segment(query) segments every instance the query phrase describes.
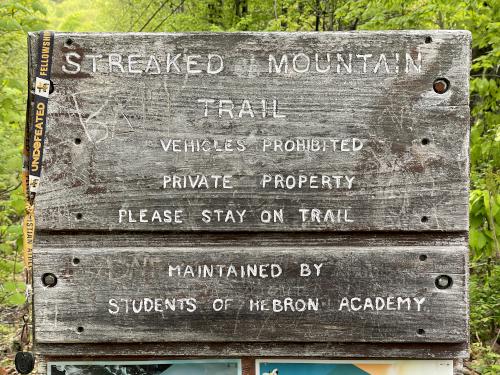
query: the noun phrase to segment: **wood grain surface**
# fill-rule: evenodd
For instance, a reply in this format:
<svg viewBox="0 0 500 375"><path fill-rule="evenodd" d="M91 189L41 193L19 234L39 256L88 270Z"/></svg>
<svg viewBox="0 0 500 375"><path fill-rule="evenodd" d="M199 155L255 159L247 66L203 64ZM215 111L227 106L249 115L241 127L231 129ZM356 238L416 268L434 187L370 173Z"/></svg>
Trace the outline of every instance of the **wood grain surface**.
<svg viewBox="0 0 500 375"><path fill-rule="evenodd" d="M344 358L399 358L424 359L469 358L468 343L359 343L354 342L342 343L325 342L321 343L305 342L297 343L287 342L243 343L239 342L223 343L188 343L176 342L174 343L126 343L116 344L102 343L98 344L38 343L36 347L37 352L44 356L53 359L64 357L84 359L109 358L150 358L172 356L180 358L207 357L233 357L260 356L290 358L321 358L325 359Z"/></svg>
<svg viewBox="0 0 500 375"><path fill-rule="evenodd" d="M46 148L40 192L37 197L37 230L253 231L352 231L375 230L402 231L467 231L468 141L469 116L468 91L470 33L457 31L326 33L72 34L56 33L53 79L55 90L50 98ZM213 187L177 188L163 182L165 177L228 176L230 188ZM327 142L325 151L276 148L275 141L291 144L298 141ZM181 210L179 224L153 221L154 210ZM215 75L206 72L210 54L223 57L223 70ZM442 95L433 91L433 82L440 77L449 81L449 90ZM206 142L209 151L185 152L185 142ZM282 212L283 220L266 222L264 210ZM269 56L275 57L278 67L283 55L287 55L288 73L282 65L280 74ZM234 105L233 113L218 111L220 99L224 110ZM182 151L172 151L168 142L177 142ZM262 117L261 100L266 100L266 118ZM203 210L209 210L210 222L204 221ZM318 221L311 217L312 209L318 210ZM237 150L237 141L245 145L245 151ZM236 211L246 212L240 221ZM283 189L279 178L289 182ZM204 99L211 99L205 112ZM307 180L299 187L299 176ZM230 150L223 149L230 139ZM273 117L275 100L278 112ZM334 152L332 140L337 140Z"/></svg>
<svg viewBox="0 0 500 375"><path fill-rule="evenodd" d="M361 358L463 358L468 356L467 258L470 33L465 31L391 31L381 32L297 33L186 33L164 34L56 33L48 124L40 189L35 201L36 229L34 256L34 323L36 350L45 358L246 357L250 367L254 357ZM207 265L262 266L267 277L169 275L169 265L183 269ZM30 33L30 82L33 86L37 36ZM448 289L437 289L436 277L447 275L454 281ZM195 311L180 310L179 299L195 298ZM49 272L58 277L55 287L43 286L42 277ZM214 311L214 299L229 300L227 310ZM447 92L439 93L433 88L437 80L448 84ZM299 275L302 264L309 265L312 275ZM273 265L282 272L275 278L268 276ZM314 274L314 265L321 266L320 276ZM301 301L306 301L307 310L300 311ZM190 144L202 146L192 151Z"/></svg>
<svg viewBox="0 0 500 375"><path fill-rule="evenodd" d="M35 312L37 341L42 343L155 342L244 342L274 341L317 342L467 342L466 276L464 272L467 255L466 247L386 247L382 248L352 247L337 248L299 247L240 247L150 248L47 248L35 254ZM215 274L211 277L183 273L188 264L195 270L201 265L234 265L238 274ZM241 276L238 269L249 264L261 265L267 270L257 276ZM447 289L436 289L435 278L444 273L453 279L453 285ZM322 265L320 274L300 275L301 264ZM41 282L42 274L53 273L59 279L55 287L46 287ZM228 309L216 311L211 304L217 299L231 299ZM295 301L310 299L318 302L317 309L305 308ZM179 306L179 300L187 298L195 299L195 310ZM251 301L267 301L266 307L249 307ZM397 297L409 298L412 302L397 307ZM281 267L281 274L272 278L272 264ZM284 298L293 299L293 305L284 311ZM146 308L145 298L155 301L159 306ZM166 305L165 299L178 300L175 309ZM273 308L274 300L282 301L277 309ZM359 307L371 299L369 308ZM348 306L342 306L344 298L350 301ZM180 265L181 275L173 267ZM417 306L416 300L426 301Z"/></svg>

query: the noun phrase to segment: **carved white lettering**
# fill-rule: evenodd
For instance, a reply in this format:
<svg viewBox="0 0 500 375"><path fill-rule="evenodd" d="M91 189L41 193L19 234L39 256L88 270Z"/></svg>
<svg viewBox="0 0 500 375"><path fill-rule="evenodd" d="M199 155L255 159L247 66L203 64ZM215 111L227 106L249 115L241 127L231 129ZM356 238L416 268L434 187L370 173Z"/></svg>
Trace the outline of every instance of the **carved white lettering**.
<svg viewBox="0 0 500 375"><path fill-rule="evenodd" d="M67 64L74 67L75 68L69 69L66 65L62 65L62 71L68 74L76 74L80 72L81 70L81 66L79 62L73 60L75 59L80 61L81 57L77 52L68 52L70 53L66 53L65 58Z"/></svg>
<svg viewBox="0 0 500 375"><path fill-rule="evenodd" d="M349 297L343 296L339 304L338 311L400 311L405 310L409 311L411 310L422 311L422 306L425 301L425 297L420 298L416 297L391 296L383 297L368 297L364 298L358 297Z"/></svg>

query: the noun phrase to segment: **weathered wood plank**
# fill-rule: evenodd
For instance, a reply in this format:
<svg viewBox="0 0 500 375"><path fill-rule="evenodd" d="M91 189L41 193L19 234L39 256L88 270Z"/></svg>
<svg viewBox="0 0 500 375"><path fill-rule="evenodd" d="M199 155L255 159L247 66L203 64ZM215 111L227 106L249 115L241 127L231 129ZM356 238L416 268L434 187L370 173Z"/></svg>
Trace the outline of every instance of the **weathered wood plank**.
<svg viewBox="0 0 500 375"><path fill-rule="evenodd" d="M273 342L259 343L179 343L174 343L106 344L78 344L36 343L36 352L53 360L66 356L89 358L130 357L141 358L155 356L203 357L216 356L235 357L250 356L320 358L388 358L431 359L469 358L467 343L345 343L277 343Z"/></svg>
<svg viewBox="0 0 500 375"><path fill-rule="evenodd" d="M466 276L467 247L341 247L337 248L277 246L248 248L239 247L112 248L72 249L50 248L39 249L35 255L34 300L36 341L41 343L156 342L248 342L271 341L308 342L443 342L458 343L467 341ZM444 273L454 280L450 289L437 289L434 280ZM50 288L42 285L41 278L44 273L54 273L58 279L57 286ZM217 299L231 299L227 309L215 311L212 304ZM199 275L198 266L215 266L214 275ZM257 265L258 276L249 276L247 265ZM305 271L301 274L302 264L310 264L311 276ZM320 267L320 276L316 274L314 263ZM187 269L192 266L194 277ZM242 265L247 272L242 276ZM223 271L216 265L224 265Z"/></svg>
<svg viewBox="0 0 500 375"><path fill-rule="evenodd" d="M451 246L466 247L468 243L467 233L447 232L412 232L390 233L368 232L292 232L288 233L266 232L256 234L244 232L234 233L214 232L176 233L154 232L115 232L111 234L104 232L89 232L85 231L75 232L49 232L45 231L39 233L36 239L38 248L81 248L84 253L86 248L102 247L106 248L123 247L164 247L166 243L170 246L227 246L231 247L244 245L249 246L288 246L301 247L320 246L329 247L364 246L371 248L402 246L408 247L415 246L423 247L430 246Z"/></svg>
<svg viewBox="0 0 500 375"><path fill-rule="evenodd" d="M355 231L376 230L399 231L467 231L468 142L468 82L470 33L458 31L361 33L111 34L56 34L53 80L56 88L50 99L46 149L40 193L37 197L37 229L46 230L249 231ZM208 188L174 188L168 179L202 176L208 176ZM155 209L164 220L164 210L180 210L180 223L153 222ZM266 222L261 215L263 210L283 210L283 220ZM433 81L443 77L451 83L445 94L434 93ZM326 223L310 221L311 209L320 209L323 221L328 209L333 210ZM212 176L228 176L230 188L215 188ZM288 72L275 67L271 55L279 64L284 54L288 60ZM305 152L296 140L318 142L319 150L308 146ZM200 142L208 151L190 151L191 142ZM218 59L221 55L224 69L216 73ZM222 220L217 222L215 210L222 210ZM241 223L236 212L246 210ZM267 100L264 118L262 114L262 100ZM285 142L296 146L287 152ZM300 179L306 179L301 188L297 184ZM231 209L235 222L226 212Z"/></svg>

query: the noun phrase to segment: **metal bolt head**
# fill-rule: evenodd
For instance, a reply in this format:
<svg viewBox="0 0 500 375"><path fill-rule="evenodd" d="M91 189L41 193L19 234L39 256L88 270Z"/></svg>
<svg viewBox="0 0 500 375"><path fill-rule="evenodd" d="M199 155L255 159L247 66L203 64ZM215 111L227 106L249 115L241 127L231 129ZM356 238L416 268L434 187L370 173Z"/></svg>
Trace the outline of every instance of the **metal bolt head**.
<svg viewBox="0 0 500 375"><path fill-rule="evenodd" d="M47 273L42 276L42 282L44 286L50 287L54 287L57 283L57 278L54 274L50 273Z"/></svg>
<svg viewBox="0 0 500 375"><path fill-rule="evenodd" d="M449 81L443 78L439 78L434 81L433 86L434 91L439 94L444 94L449 88Z"/></svg>
<svg viewBox="0 0 500 375"><path fill-rule="evenodd" d="M450 276L446 275L441 275L437 277L435 281L435 284L438 289L446 289L451 287L453 282L452 278Z"/></svg>

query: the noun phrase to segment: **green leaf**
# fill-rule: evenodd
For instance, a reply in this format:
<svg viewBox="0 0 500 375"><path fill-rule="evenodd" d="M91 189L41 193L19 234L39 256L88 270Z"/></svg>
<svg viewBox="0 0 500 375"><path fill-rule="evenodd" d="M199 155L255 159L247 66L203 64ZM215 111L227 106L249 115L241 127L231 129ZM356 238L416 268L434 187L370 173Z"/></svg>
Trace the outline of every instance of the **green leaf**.
<svg viewBox="0 0 500 375"><path fill-rule="evenodd" d="M14 19L10 17L3 17L5 18L0 18L0 31L9 32L11 31L22 30L22 28L20 24Z"/></svg>
<svg viewBox="0 0 500 375"><path fill-rule="evenodd" d="M470 246L474 249L478 251L479 251L484 248L487 242L487 238L482 231L476 230L477 229L472 229L469 234L469 238Z"/></svg>
<svg viewBox="0 0 500 375"><path fill-rule="evenodd" d="M48 13L47 9L41 2L37 1L33 1L31 4L32 7L34 11L36 11L41 13L44 15Z"/></svg>

